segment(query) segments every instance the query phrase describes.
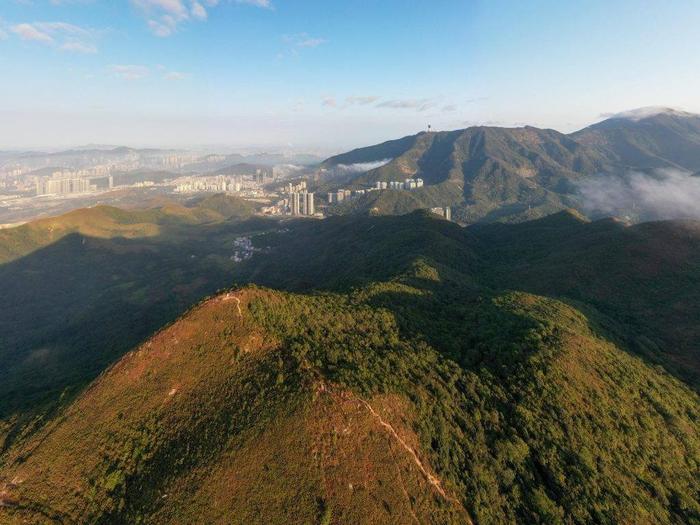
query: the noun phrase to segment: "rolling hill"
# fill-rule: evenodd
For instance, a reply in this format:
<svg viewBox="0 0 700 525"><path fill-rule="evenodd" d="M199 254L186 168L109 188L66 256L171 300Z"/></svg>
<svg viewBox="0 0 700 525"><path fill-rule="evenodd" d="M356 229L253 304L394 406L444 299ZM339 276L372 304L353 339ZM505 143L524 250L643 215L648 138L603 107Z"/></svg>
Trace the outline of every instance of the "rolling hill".
<svg viewBox="0 0 700 525"><path fill-rule="evenodd" d="M453 216L462 222L515 222L541 217L568 207L581 208L582 204L577 196L577 184L584 178L603 173L624 174L629 170L646 170L672 168L693 172L700 168L700 116L671 110L648 108L643 111L621 114L569 135L533 127L515 128L475 127L455 131L422 133L329 158L322 165L327 183L320 185L320 190L341 186L353 188L373 187L377 181L402 181L407 178L422 178L427 186L410 192L386 190L357 199L353 204L343 203L336 208L339 213L355 212L402 213L416 209L438 206L454 206ZM363 171L358 166L382 161L381 167Z"/></svg>
<svg viewBox="0 0 700 525"><path fill-rule="evenodd" d="M143 333L128 354L110 353L115 362L91 383L30 423L5 418L2 425L14 425L0 452L0 522L7 523L494 523L700 523L700 406L696 339L700 285L700 226L694 222L664 222L630 226L614 220L589 221L572 211L517 225L477 225L466 228L419 212L400 216L340 216L321 221L292 221L251 236L259 252L251 259L227 270L224 280L255 283L210 296L150 337ZM106 318L96 326L75 327L75 337L98 331L102 342L128 336L126 327ZM68 352L65 365L85 370L86 362ZM225 226L233 231L254 231L250 221ZM192 267L188 279L211 274L206 267ZM215 229L205 243L211 246L227 230ZM151 306L134 304L135 315L143 315ZM26 257L8 264L27 264Z"/></svg>
<svg viewBox="0 0 700 525"><path fill-rule="evenodd" d="M697 461L700 456L697 394L667 373L623 349L579 309L559 301L521 292L492 292L476 284L465 272L476 262L462 243L472 236L456 226L414 215L401 231L395 223L366 219L372 230L411 235L420 221L439 260L413 256L423 250L416 234L413 249L369 271L335 280L329 274L318 277L338 292L299 294L249 287L227 292L204 302L116 363L43 429L12 446L3 456L0 516L7 524L37 521L49 523L384 523L696 523L699 519ZM390 278L387 265L405 269Z"/></svg>

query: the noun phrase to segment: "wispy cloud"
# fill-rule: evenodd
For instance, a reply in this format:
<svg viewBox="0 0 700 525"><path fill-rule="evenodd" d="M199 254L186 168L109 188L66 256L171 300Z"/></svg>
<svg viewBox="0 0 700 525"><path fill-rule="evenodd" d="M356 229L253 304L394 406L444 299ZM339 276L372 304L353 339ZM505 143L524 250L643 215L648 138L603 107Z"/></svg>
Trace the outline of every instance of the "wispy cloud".
<svg viewBox="0 0 700 525"><path fill-rule="evenodd" d="M54 39L48 34L40 30L32 24L23 23L11 27L11 31L21 38L22 40L40 42L50 44L54 44Z"/></svg>
<svg viewBox="0 0 700 525"><path fill-rule="evenodd" d="M281 40L286 44L287 48L285 51L278 54L278 58L283 58L286 56L298 56L301 50L315 48L327 43L327 39L312 36L307 33L297 33L299 34L283 35Z"/></svg>
<svg viewBox="0 0 700 525"><path fill-rule="evenodd" d="M239 4L245 4L268 9L272 9L272 4L270 0L234 0Z"/></svg>
<svg viewBox="0 0 700 525"><path fill-rule="evenodd" d="M375 103L381 98L377 96L350 96L345 99L347 105L369 105Z"/></svg>
<svg viewBox="0 0 700 525"><path fill-rule="evenodd" d="M95 43L96 35L95 31L71 24L63 22L35 22L16 24L9 29L23 41L35 42L53 46L65 51L81 53L97 53L98 49Z"/></svg>
<svg viewBox="0 0 700 525"><path fill-rule="evenodd" d="M131 0L131 3L147 17L147 23L152 33L159 37L166 37L171 35L177 31L179 24L193 19L202 21L208 19L208 14L204 5L197 0ZM216 1L208 1L206 6L213 7L219 3Z"/></svg>
<svg viewBox="0 0 700 525"><path fill-rule="evenodd" d="M179 81L191 78L188 73L177 71L171 71L165 66L161 64L152 67L145 65L123 64L118 64L109 66L109 71L115 76L123 80L134 81L143 79L152 75L152 73L158 78L169 81Z"/></svg>
<svg viewBox="0 0 700 525"><path fill-rule="evenodd" d="M142 65L113 65L109 67L113 74L118 77L125 80L138 80L147 77L150 73L150 68Z"/></svg>
<svg viewBox="0 0 700 525"><path fill-rule="evenodd" d="M331 107L340 109L344 109L353 106L368 106L373 104L380 100L381 97L369 95L357 96L355 95L346 97L341 103L334 96L327 95L322 98L322 105L326 107Z"/></svg>
<svg viewBox="0 0 700 525"><path fill-rule="evenodd" d="M307 33L300 33L296 34L288 35L283 35L282 39L286 43L294 47L299 48L312 48L317 47L327 42L328 41L324 38L313 37Z"/></svg>
<svg viewBox="0 0 700 525"><path fill-rule="evenodd" d="M335 169L340 171L354 173L367 172L381 167L391 162L394 159L388 158L377 160L377 161L361 163L357 163L348 165L342 164L335 165Z"/></svg>
<svg viewBox="0 0 700 525"><path fill-rule="evenodd" d="M75 41L69 41L61 45L60 49L67 51L85 54L94 54L98 52L98 50L96 46L92 44L83 42Z"/></svg>
<svg viewBox="0 0 700 525"><path fill-rule="evenodd" d="M220 0L129 0L147 19L147 24L152 33L159 37L168 37L176 32L181 24L191 21L206 21L209 17L209 10L219 5ZM267 9L273 9L270 0L233 0L239 4L244 4Z"/></svg>
<svg viewBox="0 0 700 525"><path fill-rule="evenodd" d="M57 6L65 5L78 4L89 4L94 2L96 0L50 0L50 4Z"/></svg>
<svg viewBox="0 0 700 525"><path fill-rule="evenodd" d="M376 107L381 108L400 109L415 110L420 112L425 111L435 106L435 102L433 100L426 98L422 98L418 99L398 99L390 100L379 103Z"/></svg>

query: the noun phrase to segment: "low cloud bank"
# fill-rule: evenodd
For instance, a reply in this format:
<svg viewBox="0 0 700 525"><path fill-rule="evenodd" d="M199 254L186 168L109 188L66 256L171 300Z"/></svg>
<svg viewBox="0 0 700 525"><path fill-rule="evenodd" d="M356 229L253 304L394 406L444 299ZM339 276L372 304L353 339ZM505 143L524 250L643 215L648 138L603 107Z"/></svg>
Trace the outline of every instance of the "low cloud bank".
<svg viewBox="0 0 700 525"><path fill-rule="evenodd" d="M389 158L381 160L372 162L349 164L351 165L342 164L338 164L336 167L337 170L353 173L360 173L370 171L386 165L394 159Z"/></svg>
<svg viewBox="0 0 700 525"><path fill-rule="evenodd" d="M658 170L650 174L637 172L632 172L622 176L602 175L587 179L578 184L578 188L584 211L591 216L628 216L641 220L675 219L682 218L700 218L700 176L676 170Z"/></svg>

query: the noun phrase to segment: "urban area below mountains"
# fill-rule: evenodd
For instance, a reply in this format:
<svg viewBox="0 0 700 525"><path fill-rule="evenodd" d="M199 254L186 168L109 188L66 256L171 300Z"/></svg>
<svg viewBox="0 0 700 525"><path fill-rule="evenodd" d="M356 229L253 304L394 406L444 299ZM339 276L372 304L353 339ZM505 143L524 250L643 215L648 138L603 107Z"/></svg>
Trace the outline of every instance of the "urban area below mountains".
<svg viewBox="0 0 700 525"><path fill-rule="evenodd" d="M0 2L0 515L0 525L700 525L700 37L700 3L630 0L542 1L172 0L18 0Z"/></svg>

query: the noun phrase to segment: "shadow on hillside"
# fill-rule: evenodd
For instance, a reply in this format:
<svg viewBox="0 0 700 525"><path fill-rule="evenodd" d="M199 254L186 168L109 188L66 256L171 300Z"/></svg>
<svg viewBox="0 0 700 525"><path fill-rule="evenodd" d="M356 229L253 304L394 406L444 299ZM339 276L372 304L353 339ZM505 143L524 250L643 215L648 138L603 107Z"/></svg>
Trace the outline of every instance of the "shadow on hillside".
<svg viewBox="0 0 700 525"><path fill-rule="evenodd" d="M462 287L453 283L413 278L407 281L422 293L397 289L390 285L376 284L376 290L367 301L371 306L387 309L395 315L402 338L425 341L442 354L465 368L476 371L485 369L495 376L505 380L520 367L525 366L528 359L539 351L556 352L560 346L547 338L547 323L560 328L570 323L565 307L569 307L582 316L586 328L578 335L590 332L592 338L613 344L621 350L644 361L649 365L662 367L669 373L692 387L697 388L697 377L677 368L650 341L643 347L637 338L631 338L620 323L589 306L566 298L554 298L560 305L544 315L540 301L550 300L544 296L537 296L515 291L489 291L485 289ZM541 334L534 339L546 343L542 347L532 343L532 334ZM534 301L530 307L527 301Z"/></svg>
<svg viewBox="0 0 700 525"><path fill-rule="evenodd" d="M232 286L236 279L236 266L231 259L234 238L262 227L258 220L194 227L187 235L162 235L155 237L132 239L118 238L105 239L70 234L19 259L0 265L0 288L3 292L3 314L0 319L0 417L60 396L64 391L73 392L93 379L109 365L164 325L174 320L194 304L220 289Z"/></svg>
<svg viewBox="0 0 700 525"><path fill-rule="evenodd" d="M487 369L496 376L506 377L528 357L534 350L523 343L529 332L538 328L538 323L527 315L517 314L496 304L496 298L503 298L505 294L450 280L439 280L411 277L402 281L416 291L401 290L390 284L375 284L374 293L367 300L368 304L391 311L396 319L403 338L425 341L442 354L465 368L473 370Z"/></svg>

